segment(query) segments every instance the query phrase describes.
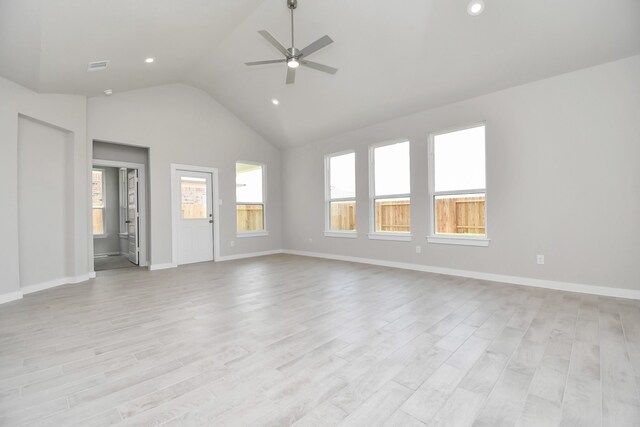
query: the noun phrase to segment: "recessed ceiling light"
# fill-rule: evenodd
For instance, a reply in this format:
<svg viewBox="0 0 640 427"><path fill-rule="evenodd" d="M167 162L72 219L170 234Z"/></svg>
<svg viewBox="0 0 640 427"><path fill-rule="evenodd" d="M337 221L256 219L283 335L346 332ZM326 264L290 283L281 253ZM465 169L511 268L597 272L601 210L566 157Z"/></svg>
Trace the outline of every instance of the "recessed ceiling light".
<svg viewBox="0 0 640 427"><path fill-rule="evenodd" d="M113 94L113 90L112 89L108 89L104 91L104 94L107 96L111 96Z"/></svg>
<svg viewBox="0 0 640 427"><path fill-rule="evenodd" d="M150 57L148 58L147 59L146 57L145 62L149 64L149 63L153 63L155 60L154 58Z"/></svg>
<svg viewBox="0 0 640 427"><path fill-rule="evenodd" d="M274 98L274 99L271 100L272 104L277 106L278 105L280 104L279 100Z"/></svg>
<svg viewBox="0 0 640 427"><path fill-rule="evenodd" d="M485 5L483 1L481 0L472 0L469 4L467 8L468 14L472 16L476 16L480 14L484 11Z"/></svg>

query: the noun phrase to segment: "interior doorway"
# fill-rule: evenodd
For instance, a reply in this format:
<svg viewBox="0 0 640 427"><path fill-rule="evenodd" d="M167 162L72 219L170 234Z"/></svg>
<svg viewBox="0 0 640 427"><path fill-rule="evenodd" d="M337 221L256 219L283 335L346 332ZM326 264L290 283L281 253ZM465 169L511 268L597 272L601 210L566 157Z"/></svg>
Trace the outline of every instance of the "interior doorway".
<svg viewBox="0 0 640 427"><path fill-rule="evenodd" d="M218 178L217 169L204 167L181 165L172 165L172 196L173 264L179 265L217 260L218 256Z"/></svg>
<svg viewBox="0 0 640 427"><path fill-rule="evenodd" d="M91 219L92 219L94 271L99 271L144 266L148 264L146 247L145 200L145 165L141 164L95 159L93 163L92 176Z"/></svg>

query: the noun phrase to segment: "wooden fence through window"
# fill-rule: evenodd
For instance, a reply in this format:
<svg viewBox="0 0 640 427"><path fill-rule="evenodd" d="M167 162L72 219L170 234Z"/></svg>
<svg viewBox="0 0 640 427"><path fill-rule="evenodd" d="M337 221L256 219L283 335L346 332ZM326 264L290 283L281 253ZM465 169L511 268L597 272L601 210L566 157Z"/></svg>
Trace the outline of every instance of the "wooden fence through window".
<svg viewBox="0 0 640 427"><path fill-rule="evenodd" d="M263 205L256 204L252 205L246 204L236 204L237 212L237 231L255 231L264 230L264 209Z"/></svg>
<svg viewBox="0 0 640 427"><path fill-rule="evenodd" d="M436 234L485 234L485 197L478 197L442 198L436 199ZM385 232L410 232L410 200L394 200L392 201L376 201L375 218L375 230ZM356 230L356 207L354 202L333 202L331 206L331 230Z"/></svg>
<svg viewBox="0 0 640 427"><path fill-rule="evenodd" d="M410 232L410 200L393 200L391 201L376 201L375 208L375 231L388 232Z"/></svg>
<svg viewBox="0 0 640 427"><path fill-rule="evenodd" d="M441 234L474 234L485 235L485 199L482 195L478 197L442 198L436 199L436 233Z"/></svg>

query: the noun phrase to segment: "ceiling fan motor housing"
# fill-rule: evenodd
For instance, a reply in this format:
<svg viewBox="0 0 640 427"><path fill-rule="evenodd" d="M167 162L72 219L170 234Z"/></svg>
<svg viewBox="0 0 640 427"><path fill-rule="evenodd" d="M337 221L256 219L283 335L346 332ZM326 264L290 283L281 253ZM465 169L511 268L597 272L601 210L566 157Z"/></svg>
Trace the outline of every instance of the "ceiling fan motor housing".
<svg viewBox="0 0 640 427"><path fill-rule="evenodd" d="M294 47L290 48L287 48L288 56L287 54L287 59L298 59L301 55L300 50Z"/></svg>

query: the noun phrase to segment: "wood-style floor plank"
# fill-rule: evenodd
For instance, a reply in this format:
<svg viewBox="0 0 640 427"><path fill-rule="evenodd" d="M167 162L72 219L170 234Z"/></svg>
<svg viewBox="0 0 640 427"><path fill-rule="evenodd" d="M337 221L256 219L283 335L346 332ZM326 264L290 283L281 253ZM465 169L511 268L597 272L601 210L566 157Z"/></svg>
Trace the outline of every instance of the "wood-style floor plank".
<svg viewBox="0 0 640 427"><path fill-rule="evenodd" d="M640 426L640 302L516 286L480 280L287 255L273 256L220 263L205 263L152 272L135 268L101 272L95 280L28 295L22 300L0 305L0 425L75 426L374 426L399 427L454 426Z"/></svg>

